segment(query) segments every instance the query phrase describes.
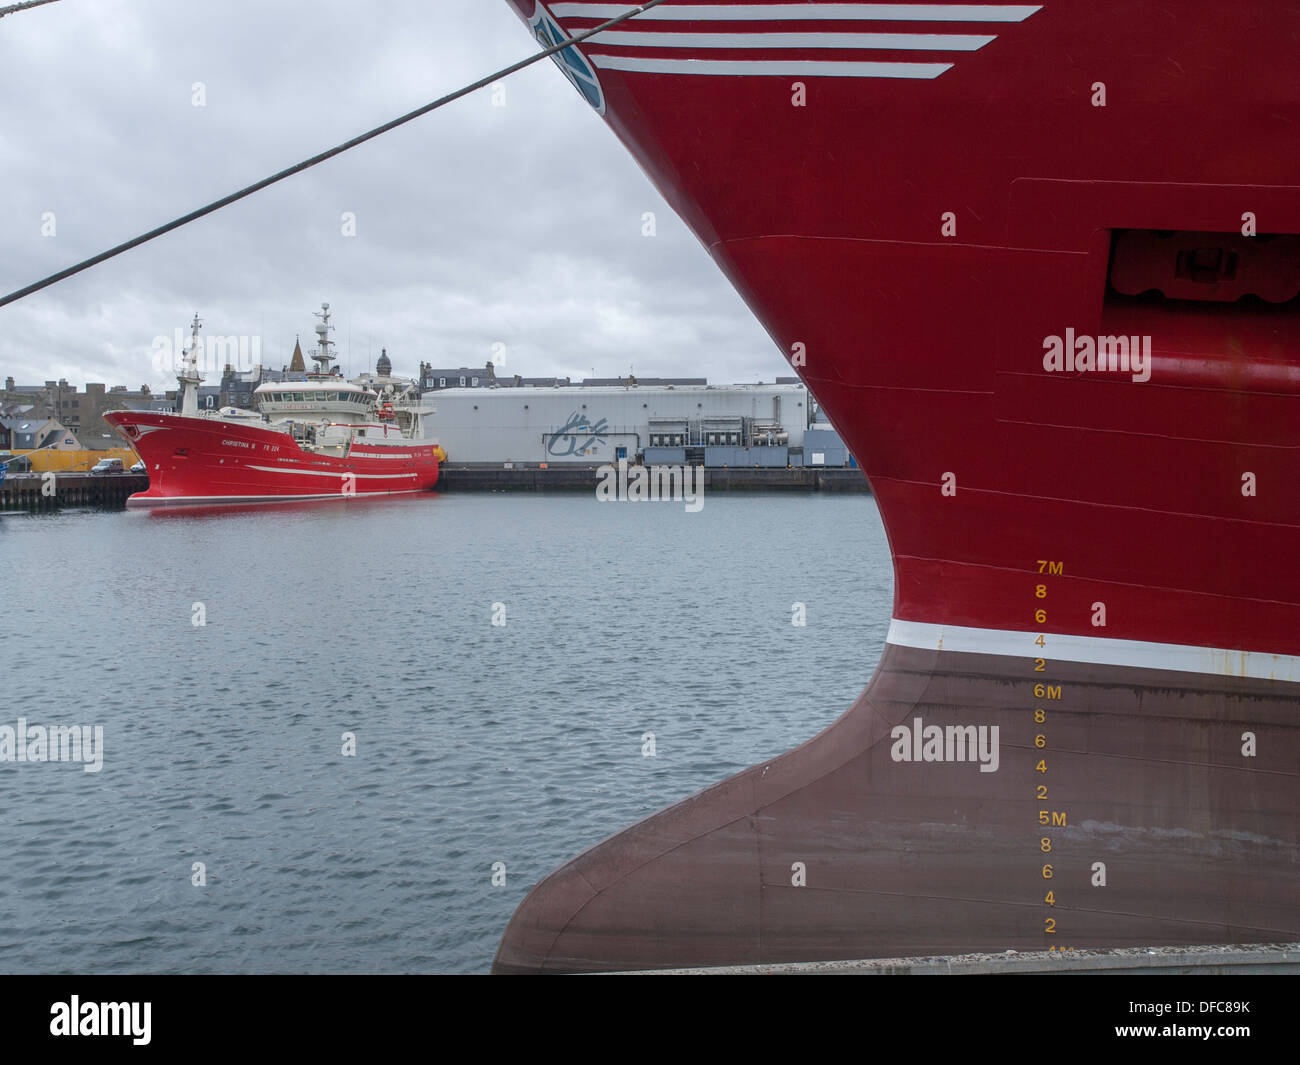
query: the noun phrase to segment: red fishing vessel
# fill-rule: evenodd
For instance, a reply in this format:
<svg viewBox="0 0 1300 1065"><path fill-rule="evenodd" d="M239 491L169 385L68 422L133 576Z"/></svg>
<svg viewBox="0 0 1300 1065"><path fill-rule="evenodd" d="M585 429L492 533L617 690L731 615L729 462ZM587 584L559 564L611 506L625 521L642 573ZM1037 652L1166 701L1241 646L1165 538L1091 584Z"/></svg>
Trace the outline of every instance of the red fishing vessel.
<svg viewBox="0 0 1300 1065"><path fill-rule="evenodd" d="M876 495L895 563L895 602L887 646L865 692L827 731L613 837L542 880L515 913L496 956L497 971L595 970L1035 950L1300 940L1300 700L1300 142L1299 7L1269 2L834 3L670 0L556 58L704 244L848 440ZM540 41L554 44L630 9L631 3L509 1Z"/></svg>
<svg viewBox="0 0 1300 1065"><path fill-rule="evenodd" d="M278 500L370 497L430 490L436 483L443 452L436 442L424 438L423 416L432 409L421 405L417 387L385 385L382 392L345 380L332 361L328 304L323 304L317 331L316 371L301 380L263 383L255 391L256 412L235 408L207 411L199 408L196 352L200 345L198 315L194 318L191 343L177 379L180 386L180 413L123 410L106 413L103 418L139 453L149 472L149 488L128 498L127 506L242 503Z"/></svg>

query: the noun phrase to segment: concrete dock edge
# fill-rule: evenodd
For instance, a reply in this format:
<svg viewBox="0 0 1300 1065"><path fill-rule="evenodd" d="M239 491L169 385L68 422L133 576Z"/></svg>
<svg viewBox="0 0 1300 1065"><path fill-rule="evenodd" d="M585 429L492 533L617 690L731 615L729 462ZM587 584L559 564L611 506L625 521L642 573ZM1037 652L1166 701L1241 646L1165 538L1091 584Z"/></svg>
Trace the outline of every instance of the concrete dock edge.
<svg viewBox="0 0 1300 1065"><path fill-rule="evenodd" d="M1001 954L973 954L956 956L855 960L667 970L658 970L637 975L1003 975L1088 974L1121 973L1131 975L1227 975L1300 973L1300 943L1218 946L1130 948L1101 951L1074 950L1065 952L1008 952Z"/></svg>

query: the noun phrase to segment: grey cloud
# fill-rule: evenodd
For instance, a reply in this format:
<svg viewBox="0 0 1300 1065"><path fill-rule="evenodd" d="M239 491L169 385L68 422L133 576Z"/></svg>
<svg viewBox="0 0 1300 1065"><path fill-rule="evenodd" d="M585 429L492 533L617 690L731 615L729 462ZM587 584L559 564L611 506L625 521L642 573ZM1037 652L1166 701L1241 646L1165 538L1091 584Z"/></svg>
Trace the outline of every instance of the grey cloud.
<svg viewBox="0 0 1300 1065"><path fill-rule="evenodd" d="M482 364L495 341L507 344L507 370L532 375L701 374L718 381L768 379L787 370L778 352L705 253L606 128L548 60L507 80L504 109L481 91L234 206L0 311L0 376L167 386L152 366L151 343L201 313L210 333L262 335L266 364L287 362L296 334L310 337L313 310L325 299L334 307L345 370L358 373L386 344L398 370L412 372L421 359L439 365ZM0 19L0 285L6 292L176 216L512 62L532 50L531 39L503 0L177 4L163 0L69 0ZM57 237L41 237L41 217L49 210L57 217ZM342 212L356 214L357 237L340 235ZM656 212L657 236L640 235L644 211ZM191 106L192 83L204 82L207 106Z"/></svg>

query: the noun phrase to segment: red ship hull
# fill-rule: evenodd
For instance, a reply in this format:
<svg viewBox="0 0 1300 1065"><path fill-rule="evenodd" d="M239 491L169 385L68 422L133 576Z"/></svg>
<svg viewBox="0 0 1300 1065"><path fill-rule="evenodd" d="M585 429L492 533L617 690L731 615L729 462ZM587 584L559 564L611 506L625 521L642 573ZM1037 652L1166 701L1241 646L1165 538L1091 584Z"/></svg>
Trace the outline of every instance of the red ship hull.
<svg viewBox="0 0 1300 1065"><path fill-rule="evenodd" d="M1300 935L1300 743L1300 561L1294 552L1300 521L1300 185L1300 84L1293 60L1300 10L1273 4L1050 3L1039 5L667 3L580 48L608 123L719 263L847 440L876 493L895 564L894 626L869 689L832 728L793 752L723 783L605 842L540 883L514 916L496 959L499 971L615 969L1003 950L1296 940ZM993 771L903 748L897 734L997 726L1002 758ZM571 35L596 25L624 4L549 3L550 14ZM1111 363L1051 365L1053 337L1110 344ZM526 21L542 17L534 0L509 0ZM1127 341L1122 373L1113 337Z"/></svg>
<svg viewBox="0 0 1300 1065"><path fill-rule="evenodd" d="M130 444L145 462L151 480L147 491L130 496L126 504L131 507L188 504L242 503L292 499L360 498L431 490L438 480L440 448L425 443L395 446L354 442L346 458L301 448L289 435L251 425L154 412L116 411L103 416Z"/></svg>

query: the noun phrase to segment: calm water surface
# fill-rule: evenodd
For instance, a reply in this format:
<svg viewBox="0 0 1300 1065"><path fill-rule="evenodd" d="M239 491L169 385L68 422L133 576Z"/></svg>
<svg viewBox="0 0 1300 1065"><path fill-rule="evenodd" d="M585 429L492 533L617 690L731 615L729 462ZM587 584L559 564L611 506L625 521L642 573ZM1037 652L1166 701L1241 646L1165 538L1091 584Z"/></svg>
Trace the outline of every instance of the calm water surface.
<svg viewBox="0 0 1300 1065"><path fill-rule="evenodd" d="M893 596L888 551L874 502L866 496L710 495L699 514L672 503L599 503L589 496L455 495L198 512L72 512L0 515L0 673L6 698L0 724L103 725L104 766L97 774L70 763L0 763L0 972L486 972L508 918L529 888L552 868L619 829L732 773L802 742L839 716L865 684L882 648ZM792 626L792 603L806 604L807 627ZM654 732L656 757L642 757L643 733ZM356 733L356 756L342 755L343 733ZM205 864L206 886L192 886L194 862ZM491 884L496 862L505 863L505 886Z"/></svg>

